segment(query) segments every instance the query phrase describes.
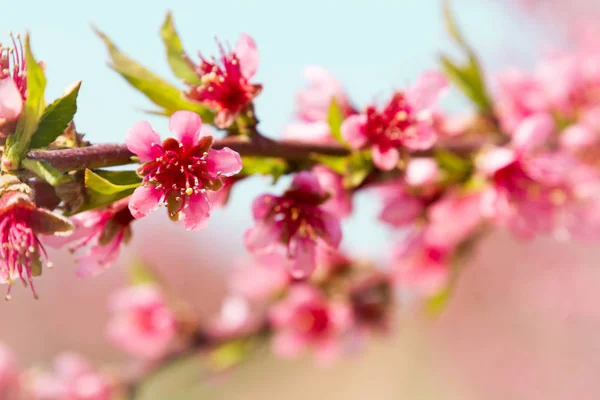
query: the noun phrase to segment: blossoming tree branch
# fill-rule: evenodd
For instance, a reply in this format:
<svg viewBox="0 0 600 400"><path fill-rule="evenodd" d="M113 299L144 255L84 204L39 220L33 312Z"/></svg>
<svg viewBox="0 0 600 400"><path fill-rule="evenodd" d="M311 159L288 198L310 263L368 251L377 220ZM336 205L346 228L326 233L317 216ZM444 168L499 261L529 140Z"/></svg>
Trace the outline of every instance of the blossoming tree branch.
<svg viewBox="0 0 600 400"><path fill-rule="evenodd" d="M247 228L244 238L250 256L247 264L231 276L231 291L217 320L201 324L177 305L182 301L167 293L150 268L134 264L131 285L114 294L107 334L114 344L140 362L140 374L104 373L73 353L59 356L53 371L20 372L8 350L0 347L0 392L33 399L110 399L143 397L144 383L177 360L202 352L224 369L239 363L264 342L280 357L294 358L311 349L318 364L327 365L371 335L389 332L398 291L406 293L429 310L438 310L451 293L464 261L486 231L507 228L522 240L549 234L558 240L595 239L600 231L600 170L597 159L600 149L600 53L575 49L542 61L534 73L513 69L500 74L496 80L486 79L477 56L460 33L446 7L445 16L449 35L465 55L461 63L442 55L440 71L427 71L402 90L395 90L382 102L358 106L347 96L342 84L322 67L306 68L307 87L296 94L296 118L285 127L282 139L272 139L263 134L254 101L263 87L253 79L259 66L259 51L251 36L242 34L233 48L219 43L215 57L191 57L185 52L169 13L160 31L168 63L181 84L175 87L126 55L103 32L96 31L108 50L110 67L157 106L153 113L169 118L169 132L156 132L148 122L141 120L124 133L124 143L89 143L73 124L81 81L67 88L61 97L47 104L45 65L34 57L29 36L10 35L9 45L0 46L0 138L2 159L0 181L0 277L9 300L13 285L20 282L38 296L34 283L51 264L45 247L68 247L78 258L77 276L90 279L109 268L135 232L136 221L155 211L164 212L186 230L202 233L214 208L223 207L239 182L254 175L292 176L287 190L266 193L251 201L254 225ZM389 246L394 262L385 269L351 257L339 249L343 234L340 222L354 212L353 197L359 190L380 193L379 220L402 233L398 242ZM436 105L452 83L473 103L472 113L451 116Z"/></svg>

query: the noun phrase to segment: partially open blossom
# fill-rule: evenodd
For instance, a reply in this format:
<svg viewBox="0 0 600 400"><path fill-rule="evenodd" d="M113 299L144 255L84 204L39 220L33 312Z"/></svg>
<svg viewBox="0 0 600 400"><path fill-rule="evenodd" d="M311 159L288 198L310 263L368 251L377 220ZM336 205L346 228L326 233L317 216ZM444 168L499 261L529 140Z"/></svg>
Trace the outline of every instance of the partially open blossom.
<svg viewBox="0 0 600 400"><path fill-rule="evenodd" d="M21 113L26 95L27 86L26 79L26 65L23 47L18 34L14 36L11 34L13 47L4 46L0 44L0 137L11 132L15 125L15 123Z"/></svg>
<svg viewBox="0 0 600 400"><path fill-rule="evenodd" d="M352 194L343 186L343 177L339 174L322 165L318 165L312 168L312 171L318 180L320 185L328 191L331 197L323 205L323 209L332 213L340 218L344 218L348 216L352 213Z"/></svg>
<svg viewBox="0 0 600 400"><path fill-rule="evenodd" d="M259 197L253 202L253 216L256 222L255 226L246 231L245 238L246 247L253 252L267 252L275 250L278 246L282 246L286 249L289 260L289 270L293 277L300 279L307 277L314 271L316 264L316 246L325 246L338 248L342 235L339 219L333 214L323 209L322 205L328 199L328 195L317 179L312 173L304 171L297 174L294 178L290 188L281 196L266 194Z"/></svg>
<svg viewBox="0 0 600 400"><path fill-rule="evenodd" d="M347 117L356 113L350 102L342 85L337 78L324 68L319 66L307 66L304 71L304 76L308 83L307 87L299 91L296 96L296 114L297 120L287 125L284 131L284 137L287 139L304 140L316 142L334 142L334 138L332 137L328 120L332 99L336 102L343 116Z"/></svg>
<svg viewBox="0 0 600 400"><path fill-rule="evenodd" d="M42 259L47 258L45 249L39 239L39 235L67 235L72 232L73 226L67 219L48 210L36 207L31 198L32 193L30 188L11 175L0 176L0 283L5 283L9 285L6 297L9 298L12 285L15 280L20 279L24 285L29 285L35 296L37 296L31 279L42 274ZM51 266L51 262L47 262L47 266Z"/></svg>
<svg viewBox="0 0 600 400"><path fill-rule="evenodd" d="M400 150L404 148L410 150L423 150L431 147L435 143L436 135L432 114L432 110L436 102L447 86L447 82L442 75L434 72L428 72L421 76L417 82L405 92L396 92L382 110L378 110L375 106L369 106L363 114L350 116L344 122L341 129L345 139L354 149L371 149L374 165L383 170L391 170L397 167L400 157Z"/></svg>
<svg viewBox="0 0 600 400"><path fill-rule="evenodd" d="M258 70L259 60L259 54L254 40L248 34L242 34L238 40L236 47L233 51L227 51L219 44L221 54L219 59L213 58L208 60L201 56L201 63L197 66L196 71L201 81L201 85L187 84L191 87L186 94L190 99L201 102L217 112L215 123L218 128L227 128L239 113L245 110L262 89L262 85L249 83Z"/></svg>
<svg viewBox="0 0 600 400"><path fill-rule="evenodd" d="M102 209L88 211L76 215L70 219L76 228L74 234L63 238L53 237L52 240L47 240L48 244L58 247L68 243L74 243L70 250L75 251L87 247L87 252L77 259L79 266L76 272L77 276L82 277L94 276L109 268L117 259L121 245L128 242L131 236L130 224L134 219L128 207L128 198Z"/></svg>
<svg viewBox="0 0 600 400"><path fill-rule="evenodd" d="M143 184L136 189L131 198L129 208L134 218L142 218L162 205L166 203L171 219L179 219L182 214L186 230L195 230L202 229L208 221L211 210L211 204L206 192L220 190L223 186L221 178L233 176L241 170L242 164L238 153L228 148L217 150L211 148L213 140L211 136L201 136L202 124L200 117L196 114L188 111L178 111L171 116L169 127L175 138L167 138L160 145L160 137L145 120L137 123L127 132L126 143L129 149L138 156L143 165L138 169L138 174L143 177Z"/></svg>
<svg viewBox="0 0 600 400"><path fill-rule="evenodd" d="M117 393L116 386L110 378L96 370L89 362L78 355L73 353L63 353L55 358L52 372L33 373L28 382L30 391L34 399L39 400L112 400Z"/></svg>
<svg viewBox="0 0 600 400"><path fill-rule="evenodd" d="M160 288L152 284L143 284L121 289L112 296L110 304L113 315L108 324L107 329L108 336L114 344L134 357L149 360L160 358L169 348L177 333L175 315L167 305Z"/></svg>
<svg viewBox="0 0 600 400"><path fill-rule="evenodd" d="M7 346L0 342L0 399L4 400L18 399L17 395L20 386L19 379L19 371L14 354L10 350Z"/></svg>
<svg viewBox="0 0 600 400"><path fill-rule="evenodd" d="M342 353L344 337L352 325L353 321L352 311L347 304L327 300L317 289L305 284L299 284L292 287L287 296L270 310L269 320L275 332L271 342L274 353L283 358L296 358L309 348L314 350L316 361L322 365L329 365Z"/></svg>

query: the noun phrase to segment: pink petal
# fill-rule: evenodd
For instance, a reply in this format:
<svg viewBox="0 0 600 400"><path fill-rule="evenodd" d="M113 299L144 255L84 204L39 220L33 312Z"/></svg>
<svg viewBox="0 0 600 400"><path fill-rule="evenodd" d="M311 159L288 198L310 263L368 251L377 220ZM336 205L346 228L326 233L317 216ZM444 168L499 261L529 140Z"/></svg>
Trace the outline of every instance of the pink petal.
<svg viewBox="0 0 600 400"><path fill-rule="evenodd" d="M424 206L418 198L408 195L405 196L385 205L380 214L379 219L383 222L387 223L394 227L403 227L412 224L424 212Z"/></svg>
<svg viewBox="0 0 600 400"><path fill-rule="evenodd" d="M435 129L427 122L419 122L414 128L414 130L411 135L406 136L402 141L402 144L406 147L412 150L425 150L431 148L435 143L437 139L437 135Z"/></svg>
<svg viewBox="0 0 600 400"><path fill-rule="evenodd" d="M537 114L527 118L517 127L513 135L512 145L518 152L529 152L537 148L546 143L548 139L556 130L556 125L553 118L550 114L542 113L544 114Z"/></svg>
<svg viewBox="0 0 600 400"><path fill-rule="evenodd" d="M183 214L184 225L186 230L190 231L203 229L207 225L211 210L211 205L205 192L199 192L188 197L188 200L182 212Z"/></svg>
<svg viewBox="0 0 600 400"><path fill-rule="evenodd" d="M330 142L334 139L331 136L330 125L326 122L319 121L315 122L301 122L291 123L286 126L283 133L283 137L286 139L294 140L318 142Z"/></svg>
<svg viewBox="0 0 600 400"><path fill-rule="evenodd" d="M200 116L194 112L186 111L177 111L170 117L169 124L169 129L174 135L176 139L186 147L195 145L199 140L202 128L202 122Z"/></svg>
<svg viewBox="0 0 600 400"><path fill-rule="evenodd" d="M439 168L437 162L431 158L415 158L410 161L407 166L405 176L406 181L409 185L418 186L426 185L435 183L439 174Z"/></svg>
<svg viewBox="0 0 600 400"><path fill-rule="evenodd" d="M322 368L329 367L334 364L334 363L339 356L342 351L341 343L339 342L340 338L329 337L322 340L316 343L314 351L315 362L317 366Z"/></svg>
<svg viewBox="0 0 600 400"><path fill-rule="evenodd" d="M84 278L95 276L103 272L107 269L117 260L119 253L119 243L112 243L112 242L104 246L99 245L91 247L86 255L82 256L78 260L79 265L76 271L76 277Z"/></svg>
<svg viewBox="0 0 600 400"><path fill-rule="evenodd" d="M252 37L244 33L243 32L240 36L236 45L235 53L238 58L243 77L244 76L248 81L255 75L259 65L259 59L260 59L256 43Z"/></svg>
<svg viewBox="0 0 600 400"><path fill-rule="evenodd" d="M499 148L501 147L490 150L477 158L476 163L478 169L485 174L489 176L512 163L516 160L516 156L513 150L506 148Z"/></svg>
<svg viewBox="0 0 600 400"><path fill-rule="evenodd" d="M418 110L431 108L448 89L448 82L444 75L435 71L430 71L422 74L411 88L406 91L406 97L411 106Z"/></svg>
<svg viewBox="0 0 600 400"><path fill-rule="evenodd" d="M290 242L290 248L291 258L289 267L291 276L296 279L304 279L310 276L316 267L316 243L309 238L303 238L293 238Z"/></svg>
<svg viewBox="0 0 600 400"><path fill-rule="evenodd" d="M270 194L263 194L255 199L252 204L252 208L253 218L256 220L262 220L270 213L273 206L278 200L278 197Z"/></svg>
<svg viewBox="0 0 600 400"><path fill-rule="evenodd" d="M217 175L228 177L239 173L242 167L242 161L240 155L235 151L226 147L219 150L212 149L210 150L207 158L208 168Z"/></svg>
<svg viewBox="0 0 600 400"><path fill-rule="evenodd" d="M366 115L352 115L347 118L342 124L341 128L341 132L343 137L348 143L352 147L356 149L360 149L367 143L368 139L363 130L364 126L367 121Z"/></svg>
<svg viewBox="0 0 600 400"><path fill-rule="evenodd" d="M142 218L158 208L163 196L163 191L157 188L153 185L144 185L135 189L135 190L129 202L129 209L134 218Z"/></svg>
<svg viewBox="0 0 600 400"><path fill-rule="evenodd" d="M400 159L400 155L398 150L394 148L389 148L384 151L382 151L381 147L375 144L372 148L372 154L373 162L377 168L385 171L389 171L395 169L398 164Z"/></svg>
<svg viewBox="0 0 600 400"><path fill-rule="evenodd" d="M160 135L152 129L151 125L146 121L139 121L130 128L126 134L125 142L129 150L138 156L141 162L147 162L153 160L160 155L161 150L158 146L161 142Z"/></svg>
<svg viewBox="0 0 600 400"><path fill-rule="evenodd" d="M577 152L585 150L591 146L597 145L600 140L600 136L592 129L582 124L577 124L569 127L562 132L559 138L560 145L564 149L573 152Z"/></svg>
<svg viewBox="0 0 600 400"><path fill-rule="evenodd" d="M245 246L250 252L263 251L268 250L279 242L282 233L281 226L274 223L265 223L259 222L253 227L247 230L244 235Z"/></svg>
<svg viewBox="0 0 600 400"><path fill-rule="evenodd" d="M279 357L287 359L293 359L299 357L306 348L307 344L306 340L301 336L287 331L279 331L272 339L272 351Z"/></svg>
<svg viewBox="0 0 600 400"><path fill-rule="evenodd" d="M321 218L323 224L324 232L325 236L323 238L329 245L335 248L338 248L342 239L342 233L340 221L338 217L331 213L327 212L323 212Z"/></svg>
<svg viewBox="0 0 600 400"><path fill-rule="evenodd" d="M23 104L23 100L17 87L14 80L10 77L0 80L0 119L4 119L8 121L16 120L22 112Z"/></svg>
<svg viewBox="0 0 600 400"><path fill-rule="evenodd" d="M325 191L320 184L317 178L313 173L306 171L302 171L297 174L293 177L292 185L295 189L318 195L325 195Z"/></svg>

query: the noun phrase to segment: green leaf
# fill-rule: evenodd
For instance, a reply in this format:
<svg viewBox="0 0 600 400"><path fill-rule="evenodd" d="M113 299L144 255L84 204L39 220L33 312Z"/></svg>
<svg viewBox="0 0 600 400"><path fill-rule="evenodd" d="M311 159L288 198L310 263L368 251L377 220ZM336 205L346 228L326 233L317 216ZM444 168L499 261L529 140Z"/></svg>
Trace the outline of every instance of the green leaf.
<svg viewBox="0 0 600 400"><path fill-rule="evenodd" d="M251 350L255 348L255 343L251 340L245 339L241 339L228 342L216 348L210 352L208 359L209 366L214 370L220 371L235 367L247 359Z"/></svg>
<svg viewBox="0 0 600 400"><path fill-rule="evenodd" d="M212 123L214 119L214 113L202 104L188 100L184 98L181 91L153 73L120 51L108 37L103 33L96 29L97 35L102 39L108 50L112 63L109 65L134 87L145 95L151 101L165 110L165 114L170 115L179 110L187 110L197 113L205 123Z"/></svg>
<svg viewBox="0 0 600 400"><path fill-rule="evenodd" d="M287 172L288 166L285 160L278 158L256 157L242 157L242 169L239 174L242 176L248 176L256 174L271 176L273 177L273 183L275 183L281 176Z"/></svg>
<svg viewBox="0 0 600 400"><path fill-rule="evenodd" d="M11 170L19 169L21 161L30 148L30 143L34 134L37 129L45 107L44 95L46 84L46 80L43 69L37 62L31 50L29 34L25 35L25 57L27 68L27 99L24 104L23 110L18 120L15 132L7 137L4 151L2 167Z"/></svg>
<svg viewBox="0 0 600 400"><path fill-rule="evenodd" d="M125 191L133 190L139 186L142 181L136 173L135 171L118 171L98 170L92 171L86 168L85 175L85 184L87 188L104 195L111 195Z"/></svg>
<svg viewBox="0 0 600 400"><path fill-rule="evenodd" d="M33 160L25 158L22 162L22 167L36 174L39 178L43 179L52 186L56 186L65 183L72 179L67 175L66 175L55 169L47 163L43 161Z"/></svg>
<svg viewBox="0 0 600 400"><path fill-rule="evenodd" d="M341 127L344 120L344 115L341 109L334 98L333 98L330 105L328 113L328 121L332 137L338 142L346 147L349 147L346 141L342 138Z"/></svg>
<svg viewBox="0 0 600 400"><path fill-rule="evenodd" d="M360 152L358 153L353 153L347 160L346 172L343 181L344 186L349 189L355 188L362 184L365 179L373 169L373 165L371 161L370 154L367 152Z"/></svg>
<svg viewBox="0 0 600 400"><path fill-rule="evenodd" d="M194 68L184 50L181 41L175 28L171 12L168 12L161 28L160 33L164 43L167 55L167 59L174 74L179 78L187 82L198 85L202 82L194 70Z"/></svg>
<svg viewBox="0 0 600 400"><path fill-rule="evenodd" d="M343 175L346 173L347 161L347 157L341 157L322 155L323 154L310 153L310 159L315 161L327 167L333 171Z"/></svg>
<svg viewBox="0 0 600 400"><path fill-rule="evenodd" d="M45 109L37 129L32 139L30 148L40 148L45 147L52 143L56 138L64 132L68 125L73 119L77 110L77 98L81 84L81 80L72 85L64 96L57 99Z"/></svg>
<svg viewBox="0 0 600 400"><path fill-rule="evenodd" d="M441 56L442 69L450 81L457 85L460 90L483 112L488 113L492 112L492 105L489 94L486 87L481 67L476 54L464 38L457 25L450 10L449 1L444 1L444 17L447 31L461 49L467 55L467 62L462 65L457 64L445 56Z"/></svg>

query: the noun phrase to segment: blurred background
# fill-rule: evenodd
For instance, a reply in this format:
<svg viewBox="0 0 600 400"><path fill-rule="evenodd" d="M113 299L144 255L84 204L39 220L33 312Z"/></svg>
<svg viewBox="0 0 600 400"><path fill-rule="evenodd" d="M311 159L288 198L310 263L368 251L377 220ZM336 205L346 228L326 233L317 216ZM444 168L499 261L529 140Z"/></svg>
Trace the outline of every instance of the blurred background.
<svg viewBox="0 0 600 400"><path fill-rule="evenodd" d="M435 319L402 311L393 336L369 345L365 352L342 361L328 370L315 369L310 359L293 362L258 356L226 379L202 381L191 398L222 399L363 399L369 396L379 399L599 399L600 341L600 246L557 243L548 239L522 244L501 232L487 238L477 250L461 278L457 290L444 313ZM50 2L10 2L0 14L0 25L15 32L31 31L35 56L47 64L48 98L57 97L70 82L83 79L76 124L92 142L121 142L127 129L136 121L147 118L159 132L167 132L167 120L142 113L151 105L105 65L106 51L89 26L96 25L110 36L122 50L163 77L171 78L157 31L168 8L171 12L188 53L215 54L214 36L234 44L240 32L251 33L260 48L261 63L256 80L266 87L256 103L263 132L275 138L293 115L295 90L302 86L302 67L316 63L329 69L345 84L354 103L362 105L407 85L424 70L435 67L438 52L454 50L445 36L439 1L391 0L354 1L314 0L291 2L263 0L179 1L117 1L89 2L58 0ZM13 301L0 303L0 340L12 347L23 365L49 361L58 351L75 350L98 362L119 362L123 357L104 339L108 294L126 283L124 269L118 265L98 277L84 280L74 277L74 265L69 254L50 251L56 268L46 271L36 286L41 300L35 301L27 290L15 286ZM205 231L187 234L182 227L168 222L164 213L155 213L134 225L134 239L120 258L122 266L138 257L153 267L206 319L214 315L226 290L224 280L227 270L244 256L242 233L251 225L250 199L269 188L269 182L256 177L237 185L227 210L217 210ZM455 0L452 7L465 34L479 52L488 72L512 65L530 67L547 49L568 46L569 29L600 8L598 2L571 2L532 0ZM375 223L379 203L368 193L357 198L356 214L344 224L344 247L354 255L376 260L384 267L393 233ZM467 104L454 94L443 105L451 110L462 110ZM171 398L185 399L174 390Z"/></svg>

